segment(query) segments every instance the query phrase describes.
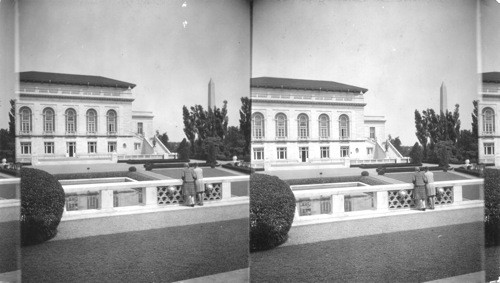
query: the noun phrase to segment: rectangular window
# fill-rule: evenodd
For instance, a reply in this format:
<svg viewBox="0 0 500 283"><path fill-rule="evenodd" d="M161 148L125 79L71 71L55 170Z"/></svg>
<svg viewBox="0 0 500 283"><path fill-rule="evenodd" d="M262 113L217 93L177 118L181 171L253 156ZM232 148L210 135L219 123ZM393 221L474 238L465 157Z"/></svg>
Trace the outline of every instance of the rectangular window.
<svg viewBox="0 0 500 283"><path fill-rule="evenodd" d="M31 142L22 142L20 143L21 147L21 154L31 154Z"/></svg>
<svg viewBox="0 0 500 283"><path fill-rule="evenodd" d="M54 142L44 142L45 154L54 154Z"/></svg>
<svg viewBox="0 0 500 283"><path fill-rule="evenodd" d="M375 139L376 138L375 133L375 127L370 127L370 137L371 139Z"/></svg>
<svg viewBox="0 0 500 283"><path fill-rule="evenodd" d="M141 143L134 143L134 150L140 150L141 148Z"/></svg>
<svg viewBox="0 0 500 283"><path fill-rule="evenodd" d="M285 147L281 147L277 148L277 159L283 159L281 160L287 159L287 148Z"/></svg>
<svg viewBox="0 0 500 283"><path fill-rule="evenodd" d="M321 158L328 158L330 157L329 152L329 147L320 147Z"/></svg>
<svg viewBox="0 0 500 283"><path fill-rule="evenodd" d="M373 154L373 147L367 147L367 153L368 155Z"/></svg>
<svg viewBox="0 0 500 283"><path fill-rule="evenodd" d="M115 142L108 142L108 152L111 153L116 151L117 149L117 143Z"/></svg>
<svg viewBox="0 0 500 283"><path fill-rule="evenodd" d="M138 122L137 125L137 133L142 135L143 133L143 124L142 122Z"/></svg>
<svg viewBox="0 0 500 283"><path fill-rule="evenodd" d="M484 154L487 155L494 155L495 153L494 147L494 143L484 143Z"/></svg>
<svg viewBox="0 0 500 283"><path fill-rule="evenodd" d="M263 160L264 158L264 149L262 148L254 148L254 154L253 156L254 160Z"/></svg>
<svg viewBox="0 0 500 283"><path fill-rule="evenodd" d="M349 147L344 147L344 146L340 148L340 156L343 157L349 157Z"/></svg>
<svg viewBox="0 0 500 283"><path fill-rule="evenodd" d="M88 142L88 153L96 153L96 142Z"/></svg>

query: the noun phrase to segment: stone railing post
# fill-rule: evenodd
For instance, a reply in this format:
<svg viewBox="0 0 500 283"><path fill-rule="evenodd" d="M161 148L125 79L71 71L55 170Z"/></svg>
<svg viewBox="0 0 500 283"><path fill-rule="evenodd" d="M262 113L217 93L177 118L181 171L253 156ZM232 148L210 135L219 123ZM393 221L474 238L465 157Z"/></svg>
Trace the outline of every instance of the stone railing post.
<svg viewBox="0 0 500 283"><path fill-rule="evenodd" d="M143 199L144 205L149 206L158 206L158 200L157 191L157 187L144 187L146 188L142 188Z"/></svg>
<svg viewBox="0 0 500 283"><path fill-rule="evenodd" d="M345 212L344 197L344 195L332 195L331 200L332 209L332 213L341 213Z"/></svg>
<svg viewBox="0 0 500 283"><path fill-rule="evenodd" d="M100 190L99 195L100 193L100 209L112 209L113 207L114 201L113 190L109 190L105 189L104 190Z"/></svg>
<svg viewBox="0 0 500 283"><path fill-rule="evenodd" d="M231 182L226 180L223 180L222 185L222 193L221 198L223 199L227 199L231 198Z"/></svg>
<svg viewBox="0 0 500 283"><path fill-rule="evenodd" d="M376 210L381 211L390 209L389 208L389 201L388 192L386 191L378 191L380 192L376 192Z"/></svg>
<svg viewBox="0 0 500 283"><path fill-rule="evenodd" d="M454 185L453 188L453 203L461 203L463 201L462 194L462 186L460 185Z"/></svg>

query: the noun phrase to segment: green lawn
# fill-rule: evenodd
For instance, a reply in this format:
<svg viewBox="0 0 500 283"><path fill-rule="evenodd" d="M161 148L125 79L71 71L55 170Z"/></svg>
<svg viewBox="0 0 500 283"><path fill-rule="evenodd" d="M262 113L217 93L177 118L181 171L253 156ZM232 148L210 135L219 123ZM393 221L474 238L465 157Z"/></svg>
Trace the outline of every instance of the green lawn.
<svg viewBox="0 0 500 283"><path fill-rule="evenodd" d="M248 218L242 219L173 227L96 236L65 240L53 240L34 246L22 247L22 282L171 282L204 276L241 269L248 267L248 243L249 239Z"/></svg>
<svg viewBox="0 0 500 283"><path fill-rule="evenodd" d="M15 199L16 197L16 185L14 184L3 184L1 185L0 186L0 199Z"/></svg>

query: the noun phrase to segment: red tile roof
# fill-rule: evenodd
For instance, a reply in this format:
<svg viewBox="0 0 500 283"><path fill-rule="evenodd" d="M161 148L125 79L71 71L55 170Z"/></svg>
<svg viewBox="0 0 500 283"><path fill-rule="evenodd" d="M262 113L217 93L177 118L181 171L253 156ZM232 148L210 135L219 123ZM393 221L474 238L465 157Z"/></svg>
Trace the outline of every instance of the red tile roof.
<svg viewBox="0 0 500 283"><path fill-rule="evenodd" d="M21 82L31 82L52 83L56 83L76 85L85 85L109 87L129 88L133 88L137 85L127 82L121 81L99 76L80 75L59 73L38 72L34 71L27 72L19 72Z"/></svg>
<svg viewBox="0 0 500 283"><path fill-rule="evenodd" d="M482 73L482 82L487 82L500 83L500 72L489 72L485 73Z"/></svg>
<svg viewBox="0 0 500 283"><path fill-rule="evenodd" d="M354 92L358 93L360 92L364 93L369 90L367 89L355 86L343 84L332 81L307 80L297 79L281 78L269 77L260 77L256 78L251 78L251 87L262 88L276 88L293 89L316 90L328 91L341 92Z"/></svg>

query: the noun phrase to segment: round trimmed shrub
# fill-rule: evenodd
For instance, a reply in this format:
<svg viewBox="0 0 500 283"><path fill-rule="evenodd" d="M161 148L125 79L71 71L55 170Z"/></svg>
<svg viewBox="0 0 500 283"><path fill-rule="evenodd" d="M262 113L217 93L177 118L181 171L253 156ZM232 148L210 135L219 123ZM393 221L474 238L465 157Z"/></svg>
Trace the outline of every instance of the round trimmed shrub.
<svg viewBox="0 0 500 283"><path fill-rule="evenodd" d="M135 166L131 166L130 168L129 166L129 172L136 172L137 170Z"/></svg>
<svg viewBox="0 0 500 283"><path fill-rule="evenodd" d="M151 171L153 167L153 164L151 163L148 163L144 164L144 167L146 171Z"/></svg>
<svg viewBox="0 0 500 283"><path fill-rule="evenodd" d="M362 171L361 176L369 176L369 172L365 171Z"/></svg>
<svg viewBox="0 0 500 283"><path fill-rule="evenodd" d="M60 222L64 210L65 200L65 193L60 183L50 174L41 170L30 168L21 168L21 215L20 219L21 225L21 245L25 246L37 244L44 242L54 237L57 233L57 228Z"/></svg>
<svg viewBox="0 0 500 283"><path fill-rule="evenodd" d="M288 184L277 177L263 174L252 174L250 178L250 250L255 251L271 249L282 244L287 240L289 231L293 221L295 209L295 197Z"/></svg>
<svg viewBox="0 0 500 283"><path fill-rule="evenodd" d="M378 172L378 175L384 175L386 171L387 170L383 167L381 168L379 168L377 172Z"/></svg>

